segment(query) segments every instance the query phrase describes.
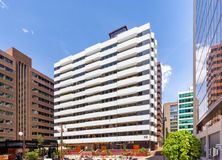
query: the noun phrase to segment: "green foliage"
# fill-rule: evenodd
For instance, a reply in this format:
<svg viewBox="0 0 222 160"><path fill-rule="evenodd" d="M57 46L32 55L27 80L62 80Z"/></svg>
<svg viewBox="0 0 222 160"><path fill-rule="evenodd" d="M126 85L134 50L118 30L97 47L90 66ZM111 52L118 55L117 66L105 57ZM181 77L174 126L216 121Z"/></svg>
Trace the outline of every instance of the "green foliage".
<svg viewBox="0 0 222 160"><path fill-rule="evenodd" d="M169 133L168 128L166 128L166 139L168 137Z"/></svg>
<svg viewBox="0 0 222 160"><path fill-rule="evenodd" d="M201 152L201 145L199 140L188 131L183 130L172 133L169 133L168 137L166 139L163 147L163 151L164 155L169 159L167 160L197 160L200 158Z"/></svg>
<svg viewBox="0 0 222 160"><path fill-rule="evenodd" d="M57 150L54 152L53 153L53 157L57 157L57 158L61 156L61 151Z"/></svg>
<svg viewBox="0 0 222 160"><path fill-rule="evenodd" d="M39 156L37 151L29 151L31 152L27 152L25 155L25 159L28 160L38 160L38 158Z"/></svg>
<svg viewBox="0 0 222 160"><path fill-rule="evenodd" d="M74 150L76 148L73 146L69 146L67 147L71 150Z"/></svg>
<svg viewBox="0 0 222 160"><path fill-rule="evenodd" d="M37 137L37 147L38 147L37 151L39 156L43 156L44 154L44 150L43 152L44 149L42 147L44 140L42 135L40 134L38 134Z"/></svg>
<svg viewBox="0 0 222 160"><path fill-rule="evenodd" d="M123 147L124 152L127 148L127 146L124 142Z"/></svg>
<svg viewBox="0 0 222 160"><path fill-rule="evenodd" d="M43 137L40 133L39 135L38 133L37 138L38 145L42 145L44 141Z"/></svg>
<svg viewBox="0 0 222 160"><path fill-rule="evenodd" d="M139 149L138 152L141 153L147 153L147 149L146 149L143 147Z"/></svg>
<svg viewBox="0 0 222 160"><path fill-rule="evenodd" d="M62 145L66 148L70 149L70 146L68 144L64 143Z"/></svg>

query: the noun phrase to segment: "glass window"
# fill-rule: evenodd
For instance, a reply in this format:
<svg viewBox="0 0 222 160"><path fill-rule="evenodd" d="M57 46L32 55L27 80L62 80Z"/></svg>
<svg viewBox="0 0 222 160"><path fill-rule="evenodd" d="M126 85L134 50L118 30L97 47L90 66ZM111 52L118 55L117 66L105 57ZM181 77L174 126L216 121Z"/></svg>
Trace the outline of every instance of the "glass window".
<svg viewBox="0 0 222 160"><path fill-rule="evenodd" d="M184 94L179 94L179 98L182 98L189 97L193 96L193 93L186 93Z"/></svg>

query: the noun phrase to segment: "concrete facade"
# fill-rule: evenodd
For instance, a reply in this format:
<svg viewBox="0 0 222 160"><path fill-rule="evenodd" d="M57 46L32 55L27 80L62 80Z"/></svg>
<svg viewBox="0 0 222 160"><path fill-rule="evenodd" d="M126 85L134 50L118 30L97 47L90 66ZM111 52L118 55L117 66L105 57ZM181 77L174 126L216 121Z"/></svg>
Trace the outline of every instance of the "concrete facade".
<svg viewBox="0 0 222 160"><path fill-rule="evenodd" d="M165 103L163 107L164 118L165 120L164 131L165 133L164 134L166 138L167 132L169 133L170 132L174 132L178 130L178 107L177 102L167 102L169 103Z"/></svg>
<svg viewBox="0 0 222 160"><path fill-rule="evenodd" d="M159 61L157 64L157 136L158 146L162 146L163 142L163 116L162 99L162 76L161 65Z"/></svg>
<svg viewBox="0 0 222 160"><path fill-rule="evenodd" d="M68 129L63 133L64 143L83 148L86 147L95 149L100 148L123 148L124 144L128 148L139 147L137 146L153 149L158 144L157 135L161 136L157 129L157 110L160 111L161 91L158 92L157 83L158 79L157 72L157 42L152 31L149 23L144 25L127 30L127 27L125 26L110 33L110 39L104 42L96 44L86 49L79 53L72 55L61 60L54 65L55 85L55 133L62 125ZM60 140L61 135L58 131L54 136ZM159 78L162 76L159 73Z"/></svg>

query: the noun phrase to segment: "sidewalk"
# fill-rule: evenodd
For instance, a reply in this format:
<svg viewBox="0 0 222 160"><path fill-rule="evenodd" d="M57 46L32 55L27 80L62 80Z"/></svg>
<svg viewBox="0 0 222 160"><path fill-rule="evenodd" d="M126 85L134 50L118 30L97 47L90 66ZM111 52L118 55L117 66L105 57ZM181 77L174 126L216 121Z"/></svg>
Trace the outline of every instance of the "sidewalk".
<svg viewBox="0 0 222 160"><path fill-rule="evenodd" d="M160 150L158 150L154 152L154 155L148 158L145 159L147 160L165 160L161 153L163 151Z"/></svg>
<svg viewBox="0 0 222 160"><path fill-rule="evenodd" d="M162 156L152 156L152 157L145 159L148 160L164 160L164 157Z"/></svg>

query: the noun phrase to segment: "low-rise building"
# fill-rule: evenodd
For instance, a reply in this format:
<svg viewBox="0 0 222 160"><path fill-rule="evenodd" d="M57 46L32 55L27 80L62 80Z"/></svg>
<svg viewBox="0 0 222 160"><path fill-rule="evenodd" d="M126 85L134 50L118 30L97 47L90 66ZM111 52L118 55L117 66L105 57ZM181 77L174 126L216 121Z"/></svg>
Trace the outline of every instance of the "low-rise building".
<svg viewBox="0 0 222 160"><path fill-rule="evenodd" d="M164 123L165 123L164 128L164 132L165 138L166 136L169 132L173 132L178 131L178 107L177 102L167 102L169 103L165 103L163 107L164 119Z"/></svg>

